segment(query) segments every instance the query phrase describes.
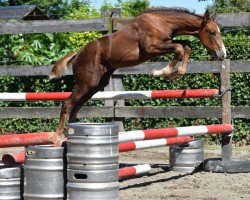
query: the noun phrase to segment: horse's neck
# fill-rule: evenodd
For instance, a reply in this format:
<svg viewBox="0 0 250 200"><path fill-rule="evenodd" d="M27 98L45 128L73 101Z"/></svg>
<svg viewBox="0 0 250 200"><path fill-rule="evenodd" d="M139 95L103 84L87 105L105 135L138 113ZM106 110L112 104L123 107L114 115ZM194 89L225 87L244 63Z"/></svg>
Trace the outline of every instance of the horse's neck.
<svg viewBox="0 0 250 200"><path fill-rule="evenodd" d="M192 35L197 36L199 32L202 21L202 18L197 16L191 15L183 15L184 17L177 16L174 21L173 26L174 28L173 33L175 36L178 35Z"/></svg>

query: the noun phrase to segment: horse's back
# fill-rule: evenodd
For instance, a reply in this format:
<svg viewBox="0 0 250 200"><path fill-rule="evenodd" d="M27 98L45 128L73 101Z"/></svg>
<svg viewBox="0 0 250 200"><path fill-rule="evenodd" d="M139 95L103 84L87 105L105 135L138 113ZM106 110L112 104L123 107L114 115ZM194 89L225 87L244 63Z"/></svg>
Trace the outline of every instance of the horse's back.
<svg viewBox="0 0 250 200"><path fill-rule="evenodd" d="M140 55L140 51L139 47L140 39L138 32L137 24L133 23L128 24L128 25L121 29L116 32L99 39L101 47L102 57L106 59L112 67L113 68L117 68L131 66L138 64L138 62Z"/></svg>

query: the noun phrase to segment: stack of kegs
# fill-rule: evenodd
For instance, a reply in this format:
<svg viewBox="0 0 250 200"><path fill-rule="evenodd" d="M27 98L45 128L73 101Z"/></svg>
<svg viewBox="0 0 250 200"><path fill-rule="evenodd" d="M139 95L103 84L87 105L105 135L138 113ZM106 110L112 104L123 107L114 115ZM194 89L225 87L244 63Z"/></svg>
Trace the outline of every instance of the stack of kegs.
<svg viewBox="0 0 250 200"><path fill-rule="evenodd" d="M118 165L118 159L119 155L118 146L118 129L117 125L110 123L69 123L67 146L67 200L88 200L92 199L99 200L119 200Z"/></svg>

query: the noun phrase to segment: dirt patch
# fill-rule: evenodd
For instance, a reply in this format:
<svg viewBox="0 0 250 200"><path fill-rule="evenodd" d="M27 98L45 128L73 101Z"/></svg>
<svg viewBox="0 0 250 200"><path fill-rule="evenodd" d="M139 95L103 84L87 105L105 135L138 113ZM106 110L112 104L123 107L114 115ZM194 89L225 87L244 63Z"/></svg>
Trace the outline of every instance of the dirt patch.
<svg viewBox="0 0 250 200"><path fill-rule="evenodd" d="M169 171L169 167L168 163L169 157L169 150L166 146L161 148L149 149L120 154L120 162L124 166L128 166L142 164L150 164L152 168L151 172L146 175L134 177L129 179L120 180L120 200L185 200L250 200L250 173L227 174L225 173L213 173L201 171L193 174L185 174ZM233 159L250 159L250 146L239 148L241 147L234 148L233 155ZM209 146L205 152L205 158L216 158L221 157L220 147L216 146ZM11 152L21 150L23 150L23 148L0 149L0 155L7 152Z"/></svg>
<svg viewBox="0 0 250 200"><path fill-rule="evenodd" d="M196 200L250 200L250 173L239 173L235 174L217 173L213 173L201 171L193 174L185 174L169 171L168 158L168 148L157 148L155 149L145 150L128 153L124 153L120 155L120 162L129 165L144 164L146 163L151 164L152 169L150 173L146 175L120 181L120 200L152 200ZM239 148L235 150L233 155L234 159L250 159L250 145L249 147ZM205 158L213 158L220 157L220 151L219 147L211 148L205 151Z"/></svg>

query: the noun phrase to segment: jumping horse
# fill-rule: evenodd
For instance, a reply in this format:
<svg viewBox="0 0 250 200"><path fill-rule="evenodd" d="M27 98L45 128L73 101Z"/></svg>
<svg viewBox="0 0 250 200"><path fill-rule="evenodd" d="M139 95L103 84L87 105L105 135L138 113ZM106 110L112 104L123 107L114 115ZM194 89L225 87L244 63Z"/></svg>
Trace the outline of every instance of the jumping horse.
<svg viewBox="0 0 250 200"><path fill-rule="evenodd" d="M185 74L188 60L191 53L191 46L189 40L173 40L174 36L183 35L191 35L197 37L206 48L215 54L218 58L222 59L226 57L226 50L222 40L220 30L218 26L214 21L215 16L207 10L203 16L194 13L182 8L170 8L160 7L158 8L152 8L145 11L137 16L123 28L111 34L90 42L77 52L66 55L55 64L50 74L51 79L64 75L70 64L72 64L74 80L75 81L74 90L70 97L62 105L59 124L57 130L57 135L62 135L66 119L69 114L69 123L74 122L76 118L77 113L85 102L89 100L94 94L108 85L110 77L116 69L121 68L134 66L154 58L160 56L170 53L174 53L174 57L167 67L160 70L153 70L153 76L164 76L169 79ZM176 73L172 73L173 68L181 59L182 61Z"/></svg>

